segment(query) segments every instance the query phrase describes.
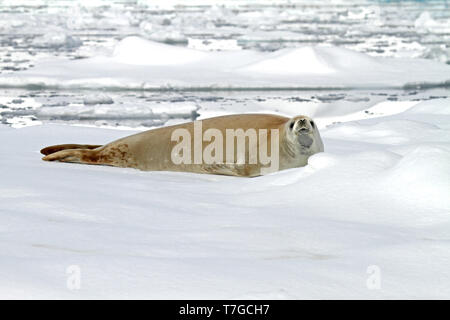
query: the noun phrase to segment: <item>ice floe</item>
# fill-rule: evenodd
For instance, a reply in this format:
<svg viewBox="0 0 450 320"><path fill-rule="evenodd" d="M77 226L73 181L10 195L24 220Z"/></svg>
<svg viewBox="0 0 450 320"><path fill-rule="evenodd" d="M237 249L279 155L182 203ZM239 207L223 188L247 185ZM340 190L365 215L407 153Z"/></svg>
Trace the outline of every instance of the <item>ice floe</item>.
<svg viewBox="0 0 450 320"><path fill-rule="evenodd" d="M135 132L48 124L18 129L0 125L0 167L8 169L2 171L0 187L0 250L2 254L0 273L9 275L1 280L0 298L208 298L285 299L314 298L445 298L450 295L448 258L449 254L448 228L450 224L450 132L448 113L443 109L449 99L435 99L413 105L399 113L375 118L344 121L321 129L326 151L310 158L307 166L252 179L182 173L150 172L109 167L43 162L38 150L46 145L64 143L82 143L101 144ZM68 290L66 270L72 266L79 268L81 275L81 290ZM382 273L379 290L366 286L373 266ZM391 108L400 102L391 101Z"/></svg>
<svg viewBox="0 0 450 320"><path fill-rule="evenodd" d="M198 90L261 89L340 88L403 88L446 86L450 79L450 66L437 62L421 59L371 57L365 54L342 48L330 46L306 46L294 49L285 49L275 52L257 52L248 50L221 52L208 52L158 43L135 37L128 37L119 42L112 56L97 56L92 58L79 60L55 59L40 62L32 69L11 74L0 75L0 85L6 87L40 87L129 90L172 90L183 89Z"/></svg>

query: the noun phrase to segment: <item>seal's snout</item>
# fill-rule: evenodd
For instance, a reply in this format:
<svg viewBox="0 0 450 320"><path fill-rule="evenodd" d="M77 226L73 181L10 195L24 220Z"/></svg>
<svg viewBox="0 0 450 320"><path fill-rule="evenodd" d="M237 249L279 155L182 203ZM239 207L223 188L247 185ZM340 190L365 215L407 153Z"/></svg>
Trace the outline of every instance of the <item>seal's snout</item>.
<svg viewBox="0 0 450 320"><path fill-rule="evenodd" d="M299 134L308 134L311 130L312 128L308 120L303 118L304 119L299 119L296 126L296 132Z"/></svg>

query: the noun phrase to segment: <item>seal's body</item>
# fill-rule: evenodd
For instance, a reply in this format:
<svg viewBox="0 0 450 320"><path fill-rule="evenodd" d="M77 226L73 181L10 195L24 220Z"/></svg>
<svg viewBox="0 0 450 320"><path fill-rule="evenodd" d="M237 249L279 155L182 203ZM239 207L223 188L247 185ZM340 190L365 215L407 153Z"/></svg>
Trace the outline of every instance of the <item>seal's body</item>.
<svg viewBox="0 0 450 320"><path fill-rule="evenodd" d="M278 161L276 171L306 165L309 156L324 150L318 129L312 120L304 115L290 118L275 115L261 114L243 114L218 117L150 130L123 138L102 146L96 145L60 145L48 147L41 150L45 156L42 160L116 166L121 167L129 167L147 171L173 171L218 174L250 177L262 175L262 169L270 165L249 160L256 154L260 156L265 153L270 156L272 161ZM245 133L255 132L259 135L247 135L244 139L246 148L234 148L231 155L225 148L220 152L219 146L234 143L237 139L228 140L228 133L239 130ZM173 136L175 132L188 134L189 141L184 141L185 148L182 153L193 151L191 155L184 154L185 158L192 161L174 161L174 151L180 142L179 135ZM216 162L206 161L209 159L198 159L199 151L201 156L211 151L211 146L207 146L214 142L217 148L211 153L215 158ZM259 138L258 144L251 144L251 137ZM220 141L220 135L225 138Z"/></svg>

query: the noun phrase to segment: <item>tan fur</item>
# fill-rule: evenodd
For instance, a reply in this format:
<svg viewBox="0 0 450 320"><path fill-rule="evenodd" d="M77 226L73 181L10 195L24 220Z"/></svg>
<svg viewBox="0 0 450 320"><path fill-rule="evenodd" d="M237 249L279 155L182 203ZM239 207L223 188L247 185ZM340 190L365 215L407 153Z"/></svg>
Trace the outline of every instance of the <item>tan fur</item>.
<svg viewBox="0 0 450 320"><path fill-rule="evenodd" d="M182 124L150 130L123 138L102 146L76 145L63 145L44 148L41 152L46 155L42 160L116 166L121 167L129 167L147 171L176 171L243 176L255 176L260 175L261 168L260 164L174 164L171 159L171 152L178 141L171 141L172 132L177 128L186 128L191 133L191 147L194 147L194 122ZM268 129L268 143L267 150L271 151L270 138L270 129L279 129L280 137L280 170L288 168L303 166L307 164L307 158L312 154L323 151L323 146L317 128L310 132L315 141L313 147L305 153L303 149L297 147L296 136L292 134L288 126L291 122L309 118L301 116L290 119L282 116L262 114L245 114L218 117L202 120L203 132L209 128L221 130L225 143L226 129L241 129L245 130L252 128L257 131L261 129ZM208 143L208 142L203 142L203 150ZM246 146L246 159L248 159L248 150ZM52 154L50 150L57 150Z"/></svg>

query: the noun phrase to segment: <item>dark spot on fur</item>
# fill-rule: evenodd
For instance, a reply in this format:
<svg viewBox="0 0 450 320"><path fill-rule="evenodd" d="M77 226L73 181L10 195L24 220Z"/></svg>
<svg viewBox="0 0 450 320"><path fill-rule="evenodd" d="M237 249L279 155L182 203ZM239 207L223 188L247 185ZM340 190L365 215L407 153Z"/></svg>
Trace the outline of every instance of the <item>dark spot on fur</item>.
<svg viewBox="0 0 450 320"><path fill-rule="evenodd" d="M130 153L128 144L120 144L110 147L108 147L102 150L91 152L87 152L82 155L82 161L87 163L98 164L102 164L115 166L122 167L137 167L137 163L134 158Z"/></svg>

